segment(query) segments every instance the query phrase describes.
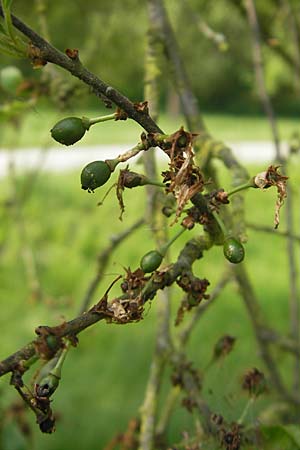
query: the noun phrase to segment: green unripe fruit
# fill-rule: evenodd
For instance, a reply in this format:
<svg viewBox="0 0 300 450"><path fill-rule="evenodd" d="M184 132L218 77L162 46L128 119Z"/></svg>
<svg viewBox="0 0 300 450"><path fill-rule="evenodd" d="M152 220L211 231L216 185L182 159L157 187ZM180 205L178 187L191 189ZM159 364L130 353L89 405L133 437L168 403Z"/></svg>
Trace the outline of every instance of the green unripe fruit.
<svg viewBox="0 0 300 450"><path fill-rule="evenodd" d="M4 68L3 68L0 73L0 82L3 89L7 92L11 94L16 94L16 91L19 86L23 80L23 76L21 72L17 67L13 66L8 66Z"/></svg>
<svg viewBox="0 0 300 450"><path fill-rule="evenodd" d="M74 117L69 117L61 120L55 124L51 131L51 135L53 139L62 144L67 146L72 145L77 142L83 137L85 133L89 128L88 121L83 120L82 118Z"/></svg>
<svg viewBox="0 0 300 450"><path fill-rule="evenodd" d="M54 374L50 373L40 381L41 382L37 384L37 386L36 390L39 397L49 397L54 393L57 388L59 384L60 378Z"/></svg>
<svg viewBox="0 0 300 450"><path fill-rule="evenodd" d="M223 249L224 255L228 261L229 260L232 263L236 264L242 262L244 258L245 254L244 248L242 244L236 239L232 237L226 239L223 245Z"/></svg>
<svg viewBox="0 0 300 450"><path fill-rule="evenodd" d="M144 273L148 273L152 272L157 269L160 265L163 259L163 255L157 251L151 251L146 254L145 254L141 260L140 265L140 266Z"/></svg>
<svg viewBox="0 0 300 450"><path fill-rule="evenodd" d="M94 192L95 189L103 185L107 182L111 175L111 170L108 164L104 161L94 161L85 166L81 173L81 186L83 190L88 190L88 192Z"/></svg>

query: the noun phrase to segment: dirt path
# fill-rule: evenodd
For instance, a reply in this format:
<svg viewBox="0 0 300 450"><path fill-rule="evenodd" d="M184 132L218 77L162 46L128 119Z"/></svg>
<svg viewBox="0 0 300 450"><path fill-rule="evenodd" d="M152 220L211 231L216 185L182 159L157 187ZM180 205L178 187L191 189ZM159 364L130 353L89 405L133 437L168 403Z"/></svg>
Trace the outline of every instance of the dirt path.
<svg viewBox="0 0 300 450"><path fill-rule="evenodd" d="M0 149L0 177L4 176L8 173L9 164L13 162L17 171L21 171L33 169L38 165L42 165L44 171L49 171L60 172L83 167L86 163L96 160L114 158L119 154L129 149L129 145L110 145L108 146L79 147L67 148L61 146L43 150L31 148L32 149L22 149L11 152L4 149ZM237 158L243 162L251 163L271 163L275 155L273 144L267 141L247 141L228 143ZM284 143L282 147L283 152L287 151ZM157 154L163 158L162 152L158 151Z"/></svg>

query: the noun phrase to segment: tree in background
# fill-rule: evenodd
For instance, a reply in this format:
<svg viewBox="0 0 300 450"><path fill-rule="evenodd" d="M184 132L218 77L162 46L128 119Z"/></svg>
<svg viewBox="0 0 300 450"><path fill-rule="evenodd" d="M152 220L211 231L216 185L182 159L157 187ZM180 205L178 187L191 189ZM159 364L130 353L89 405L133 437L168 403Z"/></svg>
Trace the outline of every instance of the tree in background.
<svg viewBox="0 0 300 450"><path fill-rule="evenodd" d="M3 18L1 30L6 49L30 59L34 68L50 68L42 84L44 92L53 92L58 75L57 67L64 68L70 78L65 91L65 100L72 101L74 91L73 76L88 86L110 111L106 114L92 118L67 117L52 126L52 138L66 146L74 145L98 124L106 121L134 120L144 129L135 147L111 160L92 161L81 170L81 188L90 193L107 184L113 173L119 171L116 193L122 215L125 208L123 197L124 191L146 186L145 216L135 218L134 224L114 239L100 255L97 272L85 295L78 315L71 320L55 326L40 326L36 328L36 338L0 363L0 376L11 372L11 383L34 414L42 432L51 433L55 428L55 417L51 401L59 392L62 369L70 349L78 345L78 337L82 331L98 322L127 325L144 320L147 303L159 300L156 343L144 399L139 417L129 422L128 430L111 441L107 448L172 448L196 449L201 447L235 449L272 445L278 438L296 442L299 430L295 424L299 416L299 336L298 299L293 299L291 307L295 313L291 336L270 325L263 313L246 269L244 244L246 228L242 190L254 189L258 197L261 190L272 188L277 190L274 223L275 229L279 224L279 212L287 193L287 175L280 172L278 165L272 164L263 171L249 176L246 170L233 156L230 148L210 135L203 120L181 56L174 30L161 0L148 0L147 7L149 25L145 63L144 101L131 102L123 93L88 70L81 61L81 52L76 48L59 51L17 17L10 14L11 1L2 1L1 13ZM213 410L208 398L203 395L202 386L209 367L229 354L234 347L235 336L221 335L214 347L210 364L200 372L187 355L186 345L200 317L214 303L225 286L234 281L237 285L253 328L272 393L290 408L277 427L247 422L248 410L266 390L266 377L260 369L253 368L245 373L241 385L250 397L241 413L234 410L234 420ZM93 293L101 278L111 253L145 221L151 228L156 245L113 281L94 305L90 306ZM168 134L157 125L162 74L168 75L180 100L188 131L182 127ZM182 441L176 444L166 436L169 422L176 408L178 396L182 396L182 404L196 421L189 433L182 429ZM205 253L216 247L226 264L219 281L208 295L209 282L205 276ZM294 363L293 381L287 384L272 350L273 345L292 355ZM201 32L224 49L225 37L198 18ZM232 179L232 189L221 188L215 160L220 161ZM173 333L170 310L176 299L169 288L176 285L183 296L177 308L175 323L177 332ZM128 165L120 169L120 164L129 162L136 155L142 155L144 173L135 172ZM155 146L168 157L168 165L160 175L154 156ZM158 408L163 380L167 377L167 369L171 370L171 383L162 408ZM183 244L177 258L171 261L168 252L178 238ZM40 364L31 381L23 380L38 362ZM111 295L111 287L117 283L119 288L118 295ZM260 48L261 42L255 33L253 43ZM255 11L254 4L248 1L248 12ZM198 12L192 10L188 12L196 19ZM285 233L293 240L292 230ZM285 165L279 150L278 159ZM40 18L46 19L42 8ZM62 97L56 96L59 104ZM169 237L170 224L173 228Z"/></svg>

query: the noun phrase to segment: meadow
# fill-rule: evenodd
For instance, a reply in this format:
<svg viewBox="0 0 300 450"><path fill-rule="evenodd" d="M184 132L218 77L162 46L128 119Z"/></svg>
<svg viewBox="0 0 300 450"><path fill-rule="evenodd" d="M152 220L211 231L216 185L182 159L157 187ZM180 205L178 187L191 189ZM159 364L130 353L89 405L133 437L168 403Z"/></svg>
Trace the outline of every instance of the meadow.
<svg viewBox="0 0 300 450"><path fill-rule="evenodd" d="M77 108L67 112L56 112L46 106L39 105L39 108L31 107L22 118L22 127L16 130L12 127L7 127L6 122L3 122L1 140L1 147L11 147L15 148L53 146L49 131L57 121L67 116L82 116L93 117L108 114L108 110L85 110ZM243 141L269 141L272 137L268 121L263 115L227 114L204 113L203 117L207 127L213 136L226 142ZM139 126L131 120L117 122L111 121L93 127L77 145L90 146L88 145L124 144L135 145L141 132ZM296 116L282 117L277 118L281 140L290 140L292 133L299 127L299 120ZM182 116L162 113L158 122L159 126L166 132L170 133L177 129L185 123Z"/></svg>
<svg viewBox="0 0 300 450"><path fill-rule="evenodd" d="M126 211L122 222L118 221L119 209L115 196L112 192L101 207L96 204L104 196L100 189L94 195L80 190L79 171L70 173L56 174L39 173L32 186L32 193L22 208L17 208L12 199L14 191L22 193L31 177L25 174L13 184L10 179L1 179L0 264L1 342L0 355L2 359L33 338L35 326L57 324L76 316L86 290L97 269L97 256L106 245L109 237L125 229L143 214L145 198L143 188L125 192ZM64 367L61 385L54 398L53 407L59 415L56 432L52 435L42 435L35 426L30 449L57 450L102 449L116 433L124 431L130 418L137 416L143 397L155 340L156 306L159 296L148 307L144 318L141 322L124 326L110 325L102 321L79 335L79 347L71 350ZM198 369L206 374L202 392L214 411L225 415L230 420L237 420L248 399L241 389L241 378L244 372L253 367L265 370L260 358L250 321L235 284L231 282L200 320L190 340L188 354ZM280 331L288 332L288 274L285 239L273 233L266 234L249 230L245 262L261 306L270 324ZM127 267L136 268L142 255L153 248L150 229L145 225L123 242L113 255L93 301L99 300L112 280ZM253 190L245 193L247 221L272 227L276 194L274 190L260 191ZM209 293L219 280L226 266L221 247L215 247L195 264L195 274L210 281ZM224 359L207 368L215 342L226 333L237 338L234 350ZM24 261L24 253L29 246L34 256L41 293L40 298L32 298ZM180 438L180 431L191 428L191 417L180 405L172 418L170 432L175 440ZM28 448L11 424L4 427L1 450ZM265 397L260 398L249 413L248 420L251 424L263 410L272 409L276 397L272 391ZM9 376L0 379L0 411L17 398L17 394L9 386ZM290 381L291 359L278 351L277 360L286 381ZM174 321L181 297L180 290L172 287L172 334L177 332ZM183 243L191 236L200 232L197 228L180 238L171 249L171 260L175 259ZM299 186L299 161L295 155L292 166L292 185ZM225 190L230 187L230 181L219 164ZM249 167L249 173L254 174L265 167ZM284 211L279 229L285 230ZM163 389L166 394L170 385L167 380ZM177 230L175 226L170 229L170 234ZM21 216L22 227L17 225ZM114 288L111 295L119 290Z"/></svg>

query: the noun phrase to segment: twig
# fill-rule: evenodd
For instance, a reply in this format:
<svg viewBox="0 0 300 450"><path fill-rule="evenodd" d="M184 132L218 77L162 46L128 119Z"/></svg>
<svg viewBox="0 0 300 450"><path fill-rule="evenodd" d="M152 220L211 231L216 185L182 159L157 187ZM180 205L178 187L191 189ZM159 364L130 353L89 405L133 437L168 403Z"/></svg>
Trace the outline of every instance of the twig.
<svg viewBox="0 0 300 450"><path fill-rule="evenodd" d="M275 147L277 161L283 165L283 172L286 173L287 169L287 162L283 158L280 151L280 144L279 133L272 104L266 88L261 47L260 31L256 11L254 0L246 0L245 2L247 13L252 35L253 47L253 58L260 99L269 121ZM299 297L297 285L297 270L295 253L293 239L288 235L287 244L287 250L289 265L289 278L290 294L289 299L290 321L290 328L293 339L298 342L300 341L300 333L299 329L300 317ZM286 210L287 230L290 236L293 234L293 202L292 191L288 185L287 189ZM295 355L294 380L294 384L293 388L296 395L299 391L300 381L300 358Z"/></svg>
<svg viewBox="0 0 300 450"><path fill-rule="evenodd" d="M300 35L296 18L296 12L291 3L290 0L283 0L283 3L287 10L288 18L290 26L289 28L292 36L294 51L294 63L295 83L295 87L299 96L300 90Z"/></svg>
<svg viewBox="0 0 300 450"><path fill-rule="evenodd" d="M157 425L156 430L156 436L159 438L163 437L164 434L169 423L170 419L171 416L174 411L174 407L176 403L181 392L181 389L177 386L172 386L164 403L164 405L162 413Z"/></svg>
<svg viewBox="0 0 300 450"><path fill-rule="evenodd" d="M214 288L210 295L209 299L199 305L194 311L191 318L187 324L179 331L179 340L178 344L180 348L184 347L190 337L192 331L198 322L200 318L215 301L228 283L229 283L232 277L230 272L226 271L225 273L219 282Z"/></svg>
<svg viewBox="0 0 300 450"><path fill-rule="evenodd" d="M265 225L257 224L255 224L251 222L246 222L247 227L256 231L272 234L272 235L282 237L289 237L293 240L300 242L300 236L295 234L291 234L290 232L286 231L278 230L277 228L275 231L274 227L270 227Z"/></svg>
<svg viewBox="0 0 300 450"><path fill-rule="evenodd" d="M299 406L300 404L300 399L299 395L291 395L284 386L277 366L274 361L268 344L264 338L263 338L266 328L262 314L259 307L259 304L256 298L255 293L250 282L246 271L243 265L233 268L238 283L239 285L240 293L243 299L249 314L260 350L260 354L268 369L270 378L274 387L275 387L277 391L284 400L292 404Z"/></svg>
<svg viewBox="0 0 300 450"><path fill-rule="evenodd" d="M141 409L141 423L139 439L139 450L151 450L155 448L155 429L157 418L158 403L161 387L163 374L171 347L169 328L170 324L170 290L166 288L159 296L159 301L157 307L157 318L156 341L155 349L152 358L151 366L144 399ZM153 114L154 119L157 120L158 114L159 88L158 80L159 78L158 61L160 52L157 46L155 31L152 24L156 22L150 2L148 2L148 11L149 23L148 38L145 62L145 82L144 95L149 101L149 105ZM158 248L165 244L168 240L165 217L160 213L157 190L150 186L146 186L147 203L146 210L146 218L152 232L155 241ZM157 172L154 152L146 152L143 156L143 160L146 176L151 179L157 179Z"/></svg>
<svg viewBox="0 0 300 450"><path fill-rule="evenodd" d="M160 295L157 316L156 347L152 359L149 378L147 383L145 396L141 410L141 427L139 439L139 450L151 450L155 448L155 429L157 414L158 401L162 378L168 355L171 349L169 339L170 298L167 292L163 291Z"/></svg>
<svg viewBox="0 0 300 450"><path fill-rule="evenodd" d="M150 133L162 133L162 131L150 116L146 108L140 108L135 105L126 97L117 90L103 81L85 68L81 63L78 58L72 59L64 54L49 43L23 22L12 14L12 23L20 32L29 38L32 44L40 50L40 57L43 61L52 63L63 68L73 75L81 80L93 89L96 94L103 95L114 103L128 114L128 116L140 124L144 129ZM3 10L1 5L0 8L0 14L3 18Z"/></svg>
<svg viewBox="0 0 300 450"><path fill-rule="evenodd" d="M294 341L294 340L289 337L282 336L277 333L273 330L267 329L260 331L261 338L266 341L270 343L274 344L279 348L287 352L289 352L295 355L300 356L300 347L299 343Z"/></svg>
<svg viewBox="0 0 300 450"><path fill-rule="evenodd" d="M298 285L298 273L295 250L294 241L292 237L294 226L294 202L292 189L288 186L287 192L286 207L285 207L287 231L288 232L287 243L288 266L289 270L289 285L290 289L289 296L290 328L290 334L294 341L300 344L300 303ZM293 388L296 395L299 392L300 382L300 356L295 354L294 369L294 379Z"/></svg>
<svg viewBox="0 0 300 450"><path fill-rule="evenodd" d="M99 284L103 278L105 271L113 252L122 242L142 225L144 224L144 220L142 217L127 229L123 231L119 234L111 237L110 242L99 254L97 258L97 268L96 273L89 285L83 298L82 304L79 313L82 314L87 310L93 296Z"/></svg>
<svg viewBox="0 0 300 450"><path fill-rule="evenodd" d="M190 20L193 21L199 30L206 38L210 40L221 50L226 50L228 43L226 37L223 33L217 32L209 25L202 19L201 15L192 8L188 2L188 1L184 0L184 9L188 14Z"/></svg>
<svg viewBox="0 0 300 450"><path fill-rule="evenodd" d="M231 274L227 271L216 286L211 294L209 299L202 303L190 313L192 316L189 321L178 333L176 345L172 351L176 353L178 358L182 355L193 330L201 317L215 301L226 285L230 280ZM156 428L156 435L159 437L163 436L171 416L174 411L174 406L181 391L177 386L172 386L169 392L166 400L164 404L164 408Z"/></svg>
<svg viewBox="0 0 300 450"><path fill-rule="evenodd" d="M160 36L161 42L164 47L167 57L172 63L169 69L174 72L174 78L176 86L176 90L180 93L180 100L181 106L187 121L188 127L190 131L199 130L199 123L201 123L201 131L206 132L204 123L201 118L199 112L199 108L197 100L195 96L191 96L191 90L189 84L189 80L184 66L180 58L178 57L179 51L173 30L170 24L162 0L149 0L152 8L155 12L156 21L151 25L156 28L156 36Z"/></svg>
<svg viewBox="0 0 300 450"><path fill-rule="evenodd" d="M158 279L154 277L147 284L142 293L142 299L143 303L153 298L159 290L171 285L183 271L189 270L191 266L195 261L203 256L203 251L209 249L212 245L212 241L206 237L202 236L192 239L186 243L179 256L176 262L168 268L164 275ZM62 325L55 327L49 327L57 337L64 337L70 335L75 336L87 328L105 318L105 314L96 312L93 308L83 314L78 316ZM36 339L26 345L18 351L11 355L0 363L0 376L15 370L21 361L25 361L37 354L36 344L38 339Z"/></svg>
<svg viewBox="0 0 300 450"><path fill-rule="evenodd" d="M271 39L270 39L273 35L273 31L271 28L273 24L273 20L264 20L260 25L262 35L264 42L272 52L276 53L282 60L285 63L289 66L289 68L293 70L295 67L295 62L294 57L290 55L288 51L287 46L281 45L281 43L278 45L270 45ZM238 9L242 16L242 17L247 18L246 10L242 1L230 0L231 4ZM278 6L275 7L278 9Z"/></svg>
<svg viewBox="0 0 300 450"><path fill-rule="evenodd" d="M277 161L282 161L280 146L280 141L278 128L276 123L274 111L266 87L265 80L263 59L261 49L261 42L260 31L254 0L245 0L245 5L249 24L251 30L253 54L253 60L258 91L261 102L269 121L272 133L275 148L276 158Z"/></svg>
<svg viewBox="0 0 300 450"><path fill-rule="evenodd" d="M193 98L193 109L183 109L184 115L187 116L187 122L193 126L193 131L201 130L200 138L197 142L201 151L197 155L197 160L203 169L207 166L212 156L220 158L231 172L236 185L243 183L249 178L246 171L236 160L229 148L211 138L207 132L202 119L198 121L200 114L192 91L188 88L187 98ZM261 354L264 361L269 370L273 383L280 395L291 403L299 405L300 401L298 397L290 395L283 385L279 371L274 361L269 348L265 341L261 338L260 333L266 328L263 324L262 313L244 267L240 266L235 271L240 290L246 306L254 328L257 341L261 350ZM175 80L176 86L184 85L186 90L189 83L185 85L186 73L183 77L181 70L177 70L177 68L183 66L178 52L174 34L167 31L170 26L164 9L161 0L153 0L158 8L162 9L161 33L164 37L164 42L170 62L174 68L173 73ZM242 234L244 226L243 202L238 195L234 197L235 203L234 224ZM184 98L187 92L178 89L179 96Z"/></svg>

